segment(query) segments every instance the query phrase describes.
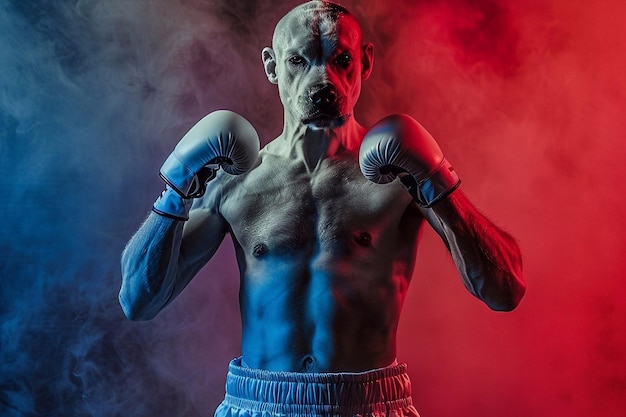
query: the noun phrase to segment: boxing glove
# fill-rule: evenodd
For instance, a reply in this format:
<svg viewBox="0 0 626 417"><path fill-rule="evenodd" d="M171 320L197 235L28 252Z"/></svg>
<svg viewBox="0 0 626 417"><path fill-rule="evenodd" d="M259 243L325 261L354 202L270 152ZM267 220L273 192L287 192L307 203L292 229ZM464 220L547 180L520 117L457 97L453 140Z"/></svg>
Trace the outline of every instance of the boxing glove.
<svg viewBox="0 0 626 417"><path fill-rule="evenodd" d="M243 174L252 168L258 156L260 146L258 134L252 125L242 116L227 110L218 110L204 117L185 134L161 167L160 175L166 184L166 189L153 205L153 210L159 214L181 220L188 220L189 199L200 197L204 194L207 182L215 178L217 170L221 167L226 172L233 175Z"/></svg>
<svg viewBox="0 0 626 417"><path fill-rule="evenodd" d="M444 157L440 148L434 139L418 122L408 115L396 114L385 118L372 127L366 134L360 147L359 160L361 170L364 176L373 182L382 184L391 182L398 176L420 207L431 207L458 187L460 183L460 179L450 164Z"/></svg>

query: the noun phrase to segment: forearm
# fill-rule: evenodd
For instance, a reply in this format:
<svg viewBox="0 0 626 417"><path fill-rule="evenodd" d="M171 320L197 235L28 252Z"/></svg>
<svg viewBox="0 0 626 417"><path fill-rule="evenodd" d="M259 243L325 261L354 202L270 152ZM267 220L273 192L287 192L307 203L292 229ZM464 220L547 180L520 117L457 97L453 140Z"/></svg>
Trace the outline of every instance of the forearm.
<svg viewBox="0 0 626 417"><path fill-rule="evenodd" d="M126 316L134 320L147 320L153 318L168 302L173 292L178 271L178 261L182 237L183 222L151 213L137 232L128 243L122 254L122 284L119 296L120 303Z"/></svg>
<svg viewBox="0 0 626 417"><path fill-rule="evenodd" d="M522 273L522 256L516 241L507 233L497 227L476 209L460 190L457 190L431 208L426 210L428 220L443 236L467 289L474 295L485 302L492 310L510 311L518 305L525 292L525 285Z"/></svg>

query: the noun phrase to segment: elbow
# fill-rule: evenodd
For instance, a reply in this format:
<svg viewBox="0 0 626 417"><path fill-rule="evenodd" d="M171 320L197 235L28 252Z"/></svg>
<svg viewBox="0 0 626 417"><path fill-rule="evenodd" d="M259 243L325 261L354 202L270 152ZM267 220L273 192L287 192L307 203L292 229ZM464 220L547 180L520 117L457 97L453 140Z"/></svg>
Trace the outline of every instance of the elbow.
<svg viewBox="0 0 626 417"><path fill-rule="evenodd" d="M496 300L485 300L485 302L490 309L494 311L503 312L510 312L516 309L520 303L523 296L525 292L525 287L522 287L514 292Z"/></svg>
<svg viewBox="0 0 626 417"><path fill-rule="evenodd" d="M510 312L516 309L519 305L526 292L526 285L520 274L509 278L507 285L499 290L496 294L491 294L487 296L481 297L490 309L494 311L505 312Z"/></svg>
<svg viewBox="0 0 626 417"><path fill-rule="evenodd" d="M146 307L145 303L140 302L140 300L135 297L130 296L127 290L126 292L123 287L118 296L119 303L125 316L130 320L135 321L145 321L153 319L155 317L157 312L154 312L147 308Z"/></svg>
<svg viewBox="0 0 626 417"><path fill-rule="evenodd" d="M132 321L144 321L153 319L161 308L154 308L158 298L158 291L155 291L149 284L149 280L146 273L145 265L134 261L132 257L128 255L128 251L126 249L122 255L122 282L118 297L119 303L125 316Z"/></svg>
<svg viewBox="0 0 626 417"><path fill-rule="evenodd" d="M493 284L487 292L484 297L480 297L492 311L506 312L510 312L516 309L519 305L526 292L526 284L523 275L523 264L520 251L517 249L514 256L510 259L507 265L503 265L499 268L492 270L494 280L488 280Z"/></svg>

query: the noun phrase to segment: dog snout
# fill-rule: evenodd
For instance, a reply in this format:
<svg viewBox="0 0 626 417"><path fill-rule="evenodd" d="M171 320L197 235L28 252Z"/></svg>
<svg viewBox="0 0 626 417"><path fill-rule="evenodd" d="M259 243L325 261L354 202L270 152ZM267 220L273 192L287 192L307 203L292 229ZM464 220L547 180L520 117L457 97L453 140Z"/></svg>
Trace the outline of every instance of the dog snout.
<svg viewBox="0 0 626 417"><path fill-rule="evenodd" d="M337 100L337 92L335 87L331 84L326 84L313 87L308 91L308 98L311 103L317 106L329 106L334 104Z"/></svg>

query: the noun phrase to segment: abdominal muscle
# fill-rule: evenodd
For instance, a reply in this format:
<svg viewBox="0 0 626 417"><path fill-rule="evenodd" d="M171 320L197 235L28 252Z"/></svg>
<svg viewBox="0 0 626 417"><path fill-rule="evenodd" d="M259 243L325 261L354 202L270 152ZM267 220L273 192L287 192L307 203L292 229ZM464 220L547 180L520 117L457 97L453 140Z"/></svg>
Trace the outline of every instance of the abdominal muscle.
<svg viewBox="0 0 626 417"><path fill-rule="evenodd" d="M248 175L230 179L224 190L220 211L230 226L241 274L240 291L243 362L250 367L276 371L307 372L356 372L385 367L394 361L396 331L401 308L412 272L422 217L401 183L373 184L363 177L354 155L341 159L325 159L315 172L307 172L300 162L264 154L259 166Z"/></svg>
<svg viewBox="0 0 626 417"><path fill-rule="evenodd" d="M408 278L403 276L394 277L384 262L373 269L370 263L350 262L351 267L346 267L346 260L324 260L325 269L315 269L315 263L296 258L288 261L271 258L257 262L256 268L246 269L252 272L243 277L240 297L242 318L242 343L243 363L249 367L277 371L304 372L356 372L385 367L393 362L396 354L395 337L401 307L408 283ZM313 269L304 267L308 263Z"/></svg>

